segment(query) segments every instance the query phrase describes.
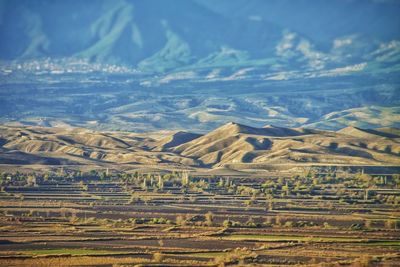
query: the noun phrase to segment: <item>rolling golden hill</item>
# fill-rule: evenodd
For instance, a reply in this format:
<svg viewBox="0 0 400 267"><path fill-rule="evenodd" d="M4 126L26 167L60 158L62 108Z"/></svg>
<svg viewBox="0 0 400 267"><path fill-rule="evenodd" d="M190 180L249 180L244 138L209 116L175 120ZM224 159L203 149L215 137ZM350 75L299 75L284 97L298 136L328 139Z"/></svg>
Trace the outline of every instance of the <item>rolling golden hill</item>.
<svg viewBox="0 0 400 267"><path fill-rule="evenodd" d="M284 128L267 125L261 129L235 123L228 123L204 135L185 132L164 132L144 134L139 134L127 132L99 132L78 128L54 128L23 126L0 126L0 164L23 165L35 164L50 165L100 165L104 164L123 165L148 165L152 166L163 165L194 167L239 169L244 167L257 169L261 166L274 165L305 165L309 164L338 165L400 166L400 130L393 128L369 129L362 129L354 127L348 127L336 132L313 130L298 128Z"/></svg>

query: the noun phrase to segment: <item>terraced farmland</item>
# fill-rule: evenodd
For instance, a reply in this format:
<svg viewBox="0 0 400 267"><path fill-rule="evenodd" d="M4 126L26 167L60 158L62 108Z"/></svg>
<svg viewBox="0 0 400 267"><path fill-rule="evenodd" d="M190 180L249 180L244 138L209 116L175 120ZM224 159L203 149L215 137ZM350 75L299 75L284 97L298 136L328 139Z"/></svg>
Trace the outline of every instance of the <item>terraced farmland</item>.
<svg viewBox="0 0 400 267"><path fill-rule="evenodd" d="M100 179L91 175L72 178L67 173L63 176L51 175L35 177L34 184L24 184L24 174L11 175L4 181L0 197L1 210L0 266L38 266L63 264L67 266L79 265L90 266L159 266L186 266L299 265L338 264L386 266L400 261L399 205L400 190L386 188L397 180L397 175L385 175L386 184L367 189L359 174L346 174L334 183L326 184L330 174L317 174L318 178L300 177L256 177L191 175L187 173L142 173L126 174L114 173ZM369 176L372 181L379 180L382 176Z"/></svg>

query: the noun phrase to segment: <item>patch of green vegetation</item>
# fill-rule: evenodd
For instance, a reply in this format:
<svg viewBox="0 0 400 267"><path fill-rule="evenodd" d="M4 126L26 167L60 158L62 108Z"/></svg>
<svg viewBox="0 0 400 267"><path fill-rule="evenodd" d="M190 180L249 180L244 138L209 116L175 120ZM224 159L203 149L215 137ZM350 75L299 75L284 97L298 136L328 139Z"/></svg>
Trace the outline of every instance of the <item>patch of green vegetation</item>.
<svg viewBox="0 0 400 267"><path fill-rule="evenodd" d="M388 240L376 240L378 241L372 240L374 241L370 241L362 245L373 246L400 246L400 240L392 240L394 241Z"/></svg>
<svg viewBox="0 0 400 267"><path fill-rule="evenodd" d="M338 237L314 237L300 236L272 235L268 236L264 235L243 235L237 234L239 235L231 235L223 238L229 240L245 240L264 241L279 242L277 241L307 242L328 243L332 242L349 243L356 243L364 245L373 246L400 246L400 240L369 240L356 238Z"/></svg>
<svg viewBox="0 0 400 267"><path fill-rule="evenodd" d="M200 253L196 253L184 254L184 256L198 257L203 258L207 258L224 257L226 254L226 252L198 252Z"/></svg>
<svg viewBox="0 0 400 267"><path fill-rule="evenodd" d="M300 241L307 242L305 241L314 242L344 242L348 243L359 242L366 242L366 240L359 239L355 238L339 237L314 237L300 236L272 235L268 236L264 235L232 235L224 237L224 239L231 240L244 240L267 241L275 242L280 241L289 241L300 242Z"/></svg>
<svg viewBox="0 0 400 267"><path fill-rule="evenodd" d="M66 255L64 254L71 255L100 255L119 254L123 254L124 252L113 251L105 250L82 249L42 249L40 250L32 250L20 251L21 254L26 255L33 256L54 255Z"/></svg>

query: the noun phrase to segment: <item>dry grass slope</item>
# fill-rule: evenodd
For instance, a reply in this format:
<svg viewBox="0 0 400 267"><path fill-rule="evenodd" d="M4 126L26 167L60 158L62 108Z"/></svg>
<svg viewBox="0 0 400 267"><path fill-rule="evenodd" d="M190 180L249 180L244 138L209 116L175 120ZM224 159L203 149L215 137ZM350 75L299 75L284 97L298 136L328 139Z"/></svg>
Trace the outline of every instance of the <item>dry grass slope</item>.
<svg viewBox="0 0 400 267"><path fill-rule="evenodd" d="M362 129L354 127L348 127L336 132L312 130L299 128L293 129L268 126L261 128L255 128L235 123L228 123L215 130L203 135L186 132L169 132L146 134L138 134L126 132L96 132L89 130L77 128L57 128L0 126L0 163L5 164L78 164L85 165L106 163L111 164L144 164L148 165L169 164L184 166L216 168L243 164L256 166L263 165L287 164L368 165L400 165L400 130L394 128Z"/></svg>

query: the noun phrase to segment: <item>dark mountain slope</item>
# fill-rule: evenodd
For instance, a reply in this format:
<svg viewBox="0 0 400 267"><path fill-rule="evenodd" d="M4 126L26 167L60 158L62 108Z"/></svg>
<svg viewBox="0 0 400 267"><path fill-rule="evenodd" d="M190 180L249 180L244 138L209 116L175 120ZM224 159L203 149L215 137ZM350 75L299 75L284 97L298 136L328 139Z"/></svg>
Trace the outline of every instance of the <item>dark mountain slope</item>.
<svg viewBox="0 0 400 267"><path fill-rule="evenodd" d="M0 34L1 38L8 41L0 44L0 57L4 59L25 59L43 57L78 57L87 58L92 61L117 64L140 65L143 69L154 68L157 63L160 70L188 65L226 47L246 50L252 57L266 57L273 49L282 29L270 23L241 20L232 20L216 13L190 0L164 1L158 0L108 1L104 0L90 1L59 1L6 1L2 0Z"/></svg>

